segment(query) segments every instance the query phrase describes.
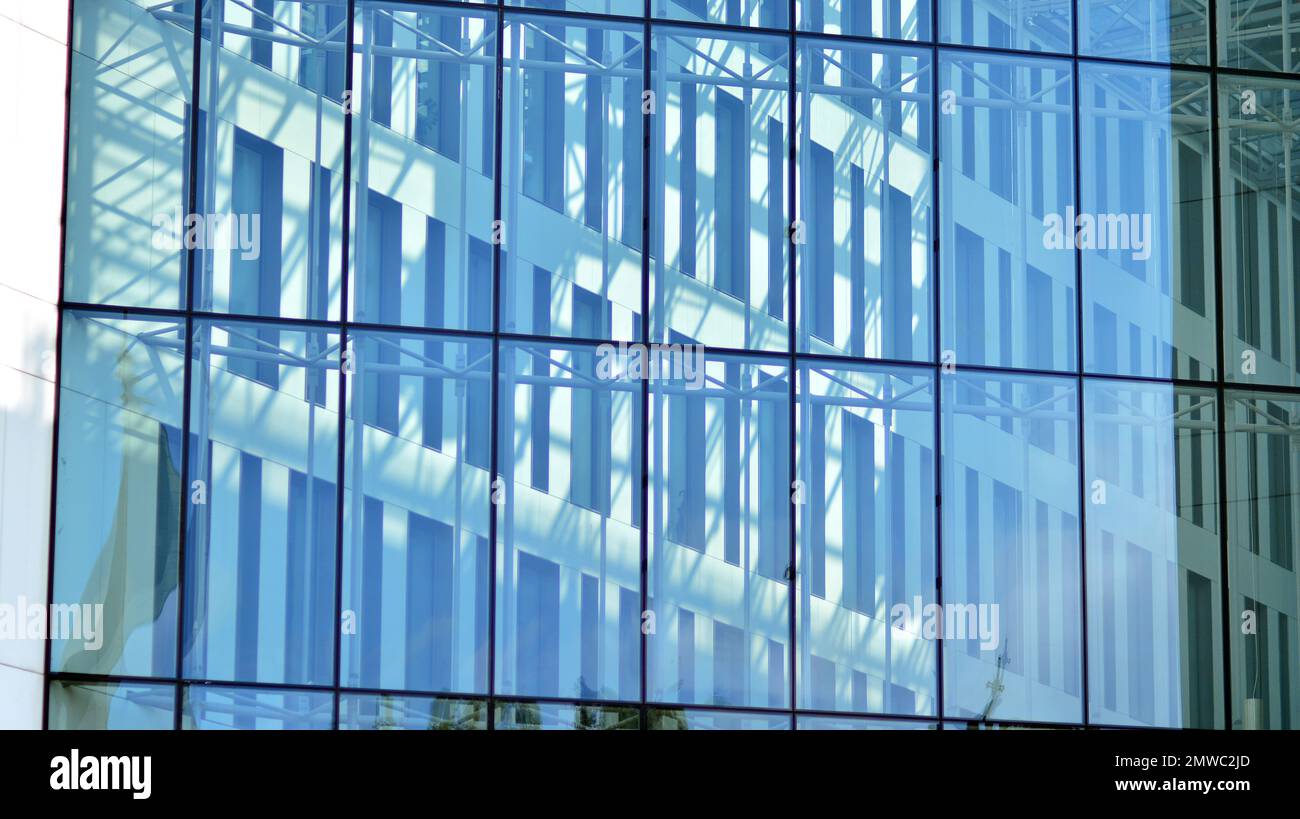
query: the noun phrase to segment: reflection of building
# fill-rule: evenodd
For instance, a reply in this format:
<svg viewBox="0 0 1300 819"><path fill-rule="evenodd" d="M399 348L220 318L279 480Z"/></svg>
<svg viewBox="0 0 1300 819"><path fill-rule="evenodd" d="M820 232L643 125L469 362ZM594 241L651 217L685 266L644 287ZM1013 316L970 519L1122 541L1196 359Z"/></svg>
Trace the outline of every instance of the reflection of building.
<svg viewBox="0 0 1300 819"><path fill-rule="evenodd" d="M1290 728L1300 717L1294 526L1297 256L1293 49L1300 13L1289 3L1218 2L1215 44L1200 4L1126 2L650 0L587 0L444 4L367 0L78 1L73 12L52 594L104 604L116 636L97 654L55 642L47 664L51 727L921 727L972 722ZM606 340L708 345L705 386L599 377L596 347ZM156 219L175 213L258 215L255 251L155 243ZM1069 213L1138 217L1146 235L1076 252L1044 243L1044 220ZM995 641L931 637L893 613L915 603L997 608Z"/></svg>

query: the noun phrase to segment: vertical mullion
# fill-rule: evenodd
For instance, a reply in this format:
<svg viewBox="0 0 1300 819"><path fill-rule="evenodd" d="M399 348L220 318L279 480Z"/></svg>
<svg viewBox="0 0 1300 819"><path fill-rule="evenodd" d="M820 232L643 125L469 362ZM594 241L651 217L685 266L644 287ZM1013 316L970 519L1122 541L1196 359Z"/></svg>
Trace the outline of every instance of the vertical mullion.
<svg viewBox="0 0 1300 819"><path fill-rule="evenodd" d="M1081 661L1082 723L1086 728L1090 723L1090 689L1088 597L1087 584L1087 532L1086 517L1089 498L1086 492L1084 389L1085 356L1083 278L1083 252L1075 246L1074 250L1076 331L1075 335L1076 373L1074 380L1076 389L1077 491L1079 518L1080 624L1080 655ZM1083 205L1081 183L1081 120L1082 112L1079 51L1080 38L1078 4L1072 5L1072 90L1072 125L1073 141L1072 152L1075 214L1083 213Z"/></svg>
<svg viewBox="0 0 1300 819"><path fill-rule="evenodd" d="M651 118L658 115L658 100L647 110L645 93L651 89L651 0L645 0L643 5L644 17L642 24L643 87L642 102L642 180L641 303L641 325L640 342L648 346L650 339L650 243L651 239L650 222L651 183L650 164L652 160L651 139ZM640 660L639 679L639 730L648 730L647 688L648 684L648 636L645 629L645 614L649 609L648 575L649 489L649 381L642 378L640 399L641 403L641 425L639 443L641 456L640 483L640 516L639 557L641 621L639 643Z"/></svg>
<svg viewBox="0 0 1300 819"><path fill-rule="evenodd" d="M932 294L932 358L930 364L932 378L934 489L935 575L933 579L936 606L942 612L943 546L944 520L942 506L943 480L942 431L942 390L941 277L941 245L942 227L940 208L941 191L940 180L940 100L938 32L939 0L932 0L930 7L931 42L929 46L931 82L931 193L932 269L930 275ZM944 650L942 629L936 636L936 713L938 730L944 730Z"/></svg>
<svg viewBox="0 0 1300 819"><path fill-rule="evenodd" d="M1229 586L1230 562L1229 558L1228 469L1226 446L1227 433L1226 372L1224 297L1226 287L1224 273L1223 244L1221 233L1222 219L1222 179L1225 167L1222 162L1222 136L1220 119L1218 17L1215 3L1208 8L1209 26L1210 108L1210 143L1212 178L1212 215L1215 240L1214 272L1216 361L1216 375L1215 379L1218 482L1218 506L1222 640L1223 724L1225 731L1233 728L1232 668L1231 590Z"/></svg>
<svg viewBox="0 0 1300 819"><path fill-rule="evenodd" d="M798 382L797 289L798 248L795 232L798 216L797 170L798 118L797 47L796 26L797 0L788 0L788 52L786 56L788 76L788 122L786 128L788 143L788 196L786 225L788 261L788 393L789 397L788 414L789 456L785 490L789 511L789 660L791 729L797 729L798 713L798 671L800 659L797 635L799 611L798 518L801 506L795 502L794 488L798 479Z"/></svg>
<svg viewBox="0 0 1300 819"><path fill-rule="evenodd" d="M505 23L502 2L497 0L496 7L494 115L493 127L493 239L500 237L493 245L492 268L493 276L490 402L490 445L489 518L487 718L487 730L495 730L497 595L499 508L493 501L496 483L499 479L500 417L500 311L502 249L507 233L496 233L502 216L504 182L502 175L504 48ZM515 76L514 81L519 82L521 78Z"/></svg>
<svg viewBox="0 0 1300 819"><path fill-rule="evenodd" d="M347 0L344 73L343 174L339 343L340 364L339 368L336 491L334 602L332 677L332 728L338 731L340 706L342 637L341 628L344 549L345 482L348 408L347 404L349 369L355 370L355 357L349 349L350 244L352 189L352 171L353 111L355 107L354 78L354 58L356 27L356 0ZM367 191L356 194L357 208L363 208ZM361 470L362 464L356 463L353 468Z"/></svg>

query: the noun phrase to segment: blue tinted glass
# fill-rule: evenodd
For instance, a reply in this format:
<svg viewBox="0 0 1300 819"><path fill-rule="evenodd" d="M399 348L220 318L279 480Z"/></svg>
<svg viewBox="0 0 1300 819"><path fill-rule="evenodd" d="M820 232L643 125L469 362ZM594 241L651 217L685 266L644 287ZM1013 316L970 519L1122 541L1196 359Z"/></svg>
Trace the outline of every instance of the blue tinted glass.
<svg viewBox="0 0 1300 819"><path fill-rule="evenodd" d="M49 729L54 730L172 730L174 726L175 686L116 683L89 683L51 682L49 693Z"/></svg>
<svg viewBox="0 0 1300 819"><path fill-rule="evenodd" d="M1292 3L1281 0L1218 0L1216 4L1219 63L1224 67L1294 73L1300 66L1300 58L1294 45L1300 34L1300 14Z"/></svg>
<svg viewBox="0 0 1300 819"><path fill-rule="evenodd" d="M287 683L332 684L338 449L338 377L341 365L336 334L246 323L196 322L194 329L192 371L190 485L186 567L185 674L206 679Z"/></svg>
<svg viewBox="0 0 1300 819"><path fill-rule="evenodd" d="M64 315L59 431L59 448L53 601L61 607L54 615L51 666L55 671L140 676L172 676L175 672L179 519L183 494L181 474L184 320L133 320L109 315L68 311Z"/></svg>
<svg viewBox="0 0 1300 819"><path fill-rule="evenodd" d="M942 277L942 344L945 363L1074 371L1076 367L1076 285L1075 252L1064 239L1069 231L1053 230L1053 225L1070 223L1074 205L1072 86L1071 68L1068 62L1000 56L962 56L947 54L941 57L939 103Z"/></svg>
<svg viewBox="0 0 1300 819"><path fill-rule="evenodd" d="M501 326L506 331L561 337L636 339L641 338L644 119L642 113L645 53L640 26L593 22L570 26L551 17L511 16L508 21L504 89L504 213L507 229L502 284Z"/></svg>
<svg viewBox="0 0 1300 819"><path fill-rule="evenodd" d="M799 343L800 351L903 360L927 360L933 358L932 299L932 164L931 63L928 53L814 40L805 43L798 57L800 210L804 236L798 247Z"/></svg>
<svg viewBox="0 0 1300 819"><path fill-rule="evenodd" d="M920 624L929 631L943 627L945 715L965 718L1075 722L1082 718L1082 682L1078 431L1076 382L1072 379L964 373L944 377L941 401L943 409L943 609L924 612Z"/></svg>
<svg viewBox="0 0 1300 819"><path fill-rule="evenodd" d="M721 347L772 350L788 350L788 50L788 37L699 37L691 30L656 28L652 92L659 113L652 119L652 286L651 299L652 337L659 342L691 341Z"/></svg>
<svg viewBox="0 0 1300 819"><path fill-rule="evenodd" d="M651 384L649 600L656 627L648 637L648 697L654 701L736 706L789 707L790 574L790 418L788 369L781 364L709 355L701 377L693 381L657 381Z"/></svg>
<svg viewBox="0 0 1300 819"><path fill-rule="evenodd" d="M1083 256L1085 369L1097 373L1169 378L1214 379L1216 369L1212 152L1210 142L1210 85L1204 75L1153 69L1081 65L1081 211L1060 224Z"/></svg>
<svg viewBox="0 0 1300 819"><path fill-rule="evenodd" d="M639 710L635 708L622 708L556 703L497 703L494 728L500 730L639 730Z"/></svg>
<svg viewBox="0 0 1300 819"><path fill-rule="evenodd" d="M887 730L937 730L937 725L931 722L904 720L856 719L845 717L822 717L800 716L797 721L797 729L803 730L852 731Z"/></svg>
<svg viewBox="0 0 1300 819"><path fill-rule="evenodd" d="M800 30L829 34L837 34L905 40L931 40L931 0L884 0L880 2L868 2L864 0L798 0L798 26Z"/></svg>
<svg viewBox="0 0 1300 819"><path fill-rule="evenodd" d="M346 10L339 3L306 0L293 5L293 20L287 19L288 7L281 9L282 20L266 9L233 2L205 2L200 72L196 217L203 228L196 258L194 309L242 315L324 319L339 317L342 218L344 54L339 50L346 36Z"/></svg>
<svg viewBox="0 0 1300 819"><path fill-rule="evenodd" d="M363 0L357 4L354 68L357 91L352 122L354 195L349 252L352 271L349 312L357 322L488 331L492 328L492 239L497 35L495 15L487 11L439 9L421 5Z"/></svg>
<svg viewBox="0 0 1300 819"><path fill-rule="evenodd" d="M184 27L185 14L170 19L149 13L146 7L157 4L140 2L74 3L68 129L67 197L65 242L64 297L70 301L175 309L184 306L186 263L182 233L188 204L189 143L188 138L194 35Z"/></svg>
<svg viewBox="0 0 1300 819"><path fill-rule="evenodd" d="M641 17L644 13L644 0L506 0L506 6L516 6L590 13Z"/></svg>
<svg viewBox="0 0 1300 819"><path fill-rule="evenodd" d="M717 23L735 26L760 26L770 28L789 28L789 0L649 0L652 17L671 19Z"/></svg>
<svg viewBox="0 0 1300 819"><path fill-rule="evenodd" d="M339 729L347 730L485 730L487 726L487 703L483 701L426 697L379 695L343 694L340 698Z"/></svg>
<svg viewBox="0 0 1300 819"><path fill-rule="evenodd" d="M1080 34L1079 51L1087 55L1159 62L1189 63L1203 65L1208 63L1209 29L1208 3L1191 0L1158 0L1154 2L1134 3L1129 0L1081 0L1078 4Z"/></svg>
<svg viewBox="0 0 1300 819"><path fill-rule="evenodd" d="M1220 233L1223 243L1224 340L1225 380L1249 384L1300 385L1300 343L1297 339L1295 317L1296 283L1300 281L1300 221L1296 217L1295 191L1300 187L1300 129L1296 111L1300 110L1300 81L1221 77L1218 82L1221 165L1227 175L1221 180Z"/></svg>
<svg viewBox="0 0 1300 819"><path fill-rule="evenodd" d="M1295 457L1294 430L1300 418L1300 405L1295 396L1228 391L1225 396L1228 525L1227 538L1230 595L1226 613L1235 622L1231 632L1232 729L1293 729L1300 725L1296 639L1300 592L1295 575L1300 556L1296 535L1300 471Z"/></svg>
<svg viewBox="0 0 1300 819"><path fill-rule="evenodd" d="M1072 49L1072 0L1041 0L1031 3L1024 0L940 0L940 33L943 42L985 47L1060 53L1070 53Z"/></svg>
<svg viewBox="0 0 1300 819"><path fill-rule="evenodd" d="M678 710L652 710L649 714L649 730L791 730L792 718L787 714L755 713L751 712L694 710L676 709Z"/></svg>
<svg viewBox="0 0 1300 819"><path fill-rule="evenodd" d="M502 344L500 368L500 433L503 443L498 468L503 482L497 529L496 691L518 695L633 700L640 698L640 557L641 495L642 386L627 373L626 361L612 345L582 347Z"/></svg>
<svg viewBox="0 0 1300 819"><path fill-rule="evenodd" d="M192 686L186 687L182 727L189 730L328 730L332 726L333 694L323 691L267 690L242 687Z"/></svg>
<svg viewBox="0 0 1300 819"><path fill-rule="evenodd" d="M936 573L934 399L932 371L922 370L820 367L804 363L799 369L799 477L804 495L799 511L799 705L814 710L934 715L936 708L936 642L920 628L920 611L934 602ZM912 609L918 610L915 618L904 616Z"/></svg>
<svg viewBox="0 0 1300 819"><path fill-rule="evenodd" d="M368 688L447 691L485 691L487 686L488 552L487 464L489 459L491 347L487 341L458 341L445 337L366 332L349 337L352 350L345 474L343 616L355 618L355 630L343 630L342 673L344 685Z"/></svg>
<svg viewBox="0 0 1300 819"><path fill-rule="evenodd" d="M1089 717L1095 724L1209 728L1223 727L1222 646L1216 411L1213 391L1126 382L1087 380L1084 394L1086 522L1090 694Z"/></svg>

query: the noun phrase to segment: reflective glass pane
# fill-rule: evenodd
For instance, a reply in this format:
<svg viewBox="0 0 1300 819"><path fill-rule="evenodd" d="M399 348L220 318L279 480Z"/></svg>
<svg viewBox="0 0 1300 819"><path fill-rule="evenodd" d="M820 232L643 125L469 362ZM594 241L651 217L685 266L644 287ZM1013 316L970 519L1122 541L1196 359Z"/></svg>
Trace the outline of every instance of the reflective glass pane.
<svg viewBox="0 0 1300 819"><path fill-rule="evenodd" d="M508 19L503 106L503 202L507 252L503 257L501 325L505 331L550 336L633 340L641 338L644 120L642 113L645 52L641 26L591 22L568 25L554 17L512 16Z"/></svg>
<svg viewBox="0 0 1300 819"><path fill-rule="evenodd" d="M943 628L945 715L978 719L1080 722L1082 717L1082 688L1078 430L1076 381L1069 379L959 372L944 378L941 404L943 415L943 610L922 618L922 627Z"/></svg>
<svg viewBox="0 0 1300 819"><path fill-rule="evenodd" d="M1296 48L1300 39L1300 8L1291 0L1217 0L1219 63L1225 67L1295 73L1300 67L1300 51Z"/></svg>
<svg viewBox="0 0 1300 819"><path fill-rule="evenodd" d="M342 694L340 698L339 730L487 730L487 703L483 701L426 697L408 697L385 695Z"/></svg>
<svg viewBox="0 0 1300 819"><path fill-rule="evenodd" d="M682 20L707 22L737 26L758 26L783 29L789 27L789 0L650 0L652 17Z"/></svg>
<svg viewBox="0 0 1300 819"><path fill-rule="evenodd" d="M1296 316L1300 293L1300 160L1300 82L1224 77L1219 78L1221 166L1221 234L1223 245L1225 379L1247 383L1300 385L1300 338L1297 334Z"/></svg>
<svg viewBox="0 0 1300 819"><path fill-rule="evenodd" d="M516 6L560 10L578 13L582 12L598 14L641 17L644 13L644 0L506 0L505 6Z"/></svg>
<svg viewBox="0 0 1300 819"><path fill-rule="evenodd" d="M182 484L181 476L184 321L169 320L132 320L108 314L64 313L54 554L53 603L60 606L51 617L51 669L79 673L169 677L175 674L179 524Z"/></svg>
<svg viewBox="0 0 1300 819"><path fill-rule="evenodd" d="M798 0L798 26L801 30L829 34L837 34L905 40L931 40L931 0L882 0L878 2L867 2L863 0Z"/></svg>
<svg viewBox="0 0 1300 819"><path fill-rule="evenodd" d="M288 683L333 684L338 443L338 342L336 334L315 330L292 330L266 324L197 322L194 328L191 394L190 500L186 554L185 668L187 676L206 679Z"/></svg>
<svg viewBox="0 0 1300 819"><path fill-rule="evenodd" d="M343 632L342 683L350 687L443 691L487 691L489 485L491 346L486 340L460 341L441 336L408 336L364 331L350 337L354 375L349 381L349 412L346 447L343 600L344 616L355 617L355 630Z"/></svg>
<svg viewBox="0 0 1300 819"><path fill-rule="evenodd" d="M651 295L652 339L662 342L696 342L719 347L771 350L788 350L788 61L788 38L769 36L700 38L692 30L656 28L653 85L657 115L652 118L652 291Z"/></svg>
<svg viewBox="0 0 1300 819"><path fill-rule="evenodd" d="M172 685L153 685L118 683L71 683L54 681L50 683L49 700L49 729L54 730L172 730L174 726L175 690Z"/></svg>
<svg viewBox="0 0 1300 819"><path fill-rule="evenodd" d="M939 0L940 29L942 42L986 47L1064 53L1072 52L1072 0Z"/></svg>
<svg viewBox="0 0 1300 819"><path fill-rule="evenodd" d="M710 355L702 379L692 382L655 382L651 385L650 472L651 518L648 597L656 626L648 639L648 697L654 701L736 706L789 707L790 576L792 572L790 534L790 418L788 369L784 364Z"/></svg>
<svg viewBox="0 0 1300 819"><path fill-rule="evenodd" d="M846 717L817 717L800 715L797 721L797 730L837 731L902 730L936 730L938 726L934 723L921 721L904 720L857 719Z"/></svg>
<svg viewBox="0 0 1300 819"><path fill-rule="evenodd" d="M805 41L799 56L799 190L804 239L798 246L799 346L801 351L904 360L928 360L933 357L932 294L933 267L931 62L928 52L835 43L830 40Z"/></svg>
<svg viewBox="0 0 1300 819"><path fill-rule="evenodd" d="M1085 382L1084 406L1088 616L1090 720L1097 724L1205 728L1223 727L1222 644L1216 412L1214 391L1091 379Z"/></svg>
<svg viewBox="0 0 1300 819"><path fill-rule="evenodd" d="M1085 367L1089 372L1163 378L1214 379L1216 370L1214 258L1213 167L1210 133L1210 87L1207 75L1085 63L1081 67L1081 179L1082 211L1061 224L1083 256Z"/></svg>
<svg viewBox="0 0 1300 819"><path fill-rule="evenodd" d="M327 691L268 690L242 687L191 686L186 687L182 728L188 730L329 730L333 722L333 695Z"/></svg>
<svg viewBox="0 0 1300 819"><path fill-rule="evenodd" d="M627 360L612 347L503 344L501 351L499 473L503 484L498 509L496 691L507 694L635 700L640 697L640 651L641 629L640 574L642 387L628 371Z"/></svg>
<svg viewBox="0 0 1300 819"><path fill-rule="evenodd" d="M1155 0L1151 2L1133 2L1129 0L1082 0L1078 4L1080 34L1079 51L1085 55L1157 62L1167 62L1206 65L1209 58L1209 3L1204 0Z"/></svg>
<svg viewBox="0 0 1300 819"><path fill-rule="evenodd" d="M940 170L942 343L944 360L962 364L1074 371L1076 367L1076 279L1074 251L1065 240L1074 205L1072 78L1068 62L999 56L975 57L945 54L940 62Z"/></svg>
<svg viewBox="0 0 1300 819"><path fill-rule="evenodd" d="M364 0L357 5L353 66L357 91L352 124L353 217L351 221L349 313L360 322L487 331L492 328L492 241L497 35L496 15L488 11L435 8L422 5Z"/></svg>
<svg viewBox="0 0 1300 819"><path fill-rule="evenodd" d="M690 710L676 709L678 710L651 710L648 716L650 730L721 730L725 731L748 730L791 730L792 718L787 714L763 713L750 713L734 711L722 711Z"/></svg>
<svg viewBox="0 0 1300 819"><path fill-rule="evenodd" d="M1300 726L1300 697L1296 696L1300 675L1300 651L1297 646L1300 582L1297 578L1298 553L1296 531L1300 510L1300 463L1296 441L1296 426L1300 418L1300 402L1293 396L1228 392L1225 397L1227 434L1226 469L1228 512L1229 605L1226 614L1230 619L1233 710L1231 729L1292 729Z"/></svg>
<svg viewBox="0 0 1300 819"><path fill-rule="evenodd" d="M494 725L497 730L638 730L640 725L639 709L555 703L497 703Z"/></svg>
<svg viewBox="0 0 1300 819"><path fill-rule="evenodd" d="M193 63L193 7L186 3L150 12L151 0L103 0L74 4L73 18L68 136L64 298L71 301L177 309L183 305L187 261L181 233L188 204L189 142L187 138Z"/></svg>
<svg viewBox="0 0 1300 819"><path fill-rule="evenodd" d="M196 225L201 225L194 294L194 309L243 315L325 319L339 316L343 177L345 5L324 0L250 4L233 0L204 0L203 39L199 68L201 84L197 130L198 154Z"/></svg>
<svg viewBox="0 0 1300 819"><path fill-rule="evenodd" d="M799 706L816 710L935 715L936 709L936 643L922 631L921 613L934 602L936 582L935 414L932 370L831 368L802 364L799 371L799 478L804 496L799 508Z"/></svg>

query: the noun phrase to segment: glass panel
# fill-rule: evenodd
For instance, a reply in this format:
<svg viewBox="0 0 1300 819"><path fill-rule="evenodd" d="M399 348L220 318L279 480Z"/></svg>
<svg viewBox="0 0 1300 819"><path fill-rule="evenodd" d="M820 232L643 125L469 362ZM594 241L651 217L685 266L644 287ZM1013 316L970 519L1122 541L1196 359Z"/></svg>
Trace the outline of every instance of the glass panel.
<svg viewBox="0 0 1300 819"><path fill-rule="evenodd" d="M652 338L660 342L694 341L712 346L783 351L788 349L788 94L788 38L752 36L717 39L694 36L690 30L656 28L653 87L658 113L652 120L653 196Z"/></svg>
<svg viewBox="0 0 1300 819"><path fill-rule="evenodd" d="M1300 338L1297 334L1296 312L1300 302L1300 163L1300 82L1221 77L1219 81L1223 178L1221 182L1221 233L1223 244L1225 376L1226 380L1260 384L1300 385Z"/></svg>
<svg viewBox="0 0 1300 819"><path fill-rule="evenodd" d="M642 17L644 13L644 0L506 0L506 7L514 6L531 7L567 11L577 13L585 12L599 14Z"/></svg>
<svg viewBox="0 0 1300 819"><path fill-rule="evenodd" d="M1151 2L1134 2L1130 0L1082 0L1078 5L1080 36L1079 51L1085 55L1145 61L1183 63L1202 65L1208 64L1209 32L1208 2L1204 0L1155 0Z"/></svg>
<svg viewBox="0 0 1300 819"><path fill-rule="evenodd" d="M791 730L792 719L788 714L754 713L723 711L679 710L653 710L648 713L649 730Z"/></svg>
<svg viewBox="0 0 1300 819"><path fill-rule="evenodd" d="M1079 722L1082 717L1082 689L1078 434L1076 381L1068 379L959 372L943 379L943 592L945 716L980 719ZM921 625L936 628L928 616Z"/></svg>
<svg viewBox="0 0 1300 819"><path fill-rule="evenodd" d="M193 60L193 7L187 3L150 12L151 0L108 0L74 3L68 136L64 298L73 301L176 309L183 306L187 256L183 249L183 230L188 201L189 144L187 136Z"/></svg>
<svg viewBox="0 0 1300 819"><path fill-rule="evenodd" d="M804 496L799 509L799 706L816 710L933 715L936 711L936 643L921 629L921 613L934 602L936 581L934 399L932 371L858 368L827 369L804 364L799 369L799 476Z"/></svg>
<svg viewBox="0 0 1300 819"><path fill-rule="evenodd" d="M387 695L366 695L342 694L340 700L339 730L487 730L487 703L483 701L424 697L406 697Z"/></svg>
<svg viewBox="0 0 1300 819"><path fill-rule="evenodd" d="M506 694L639 700L641 627L640 571L642 388L628 372L627 359L611 345L575 347L503 344L501 350L499 474L503 483L498 514L496 692Z"/></svg>
<svg viewBox="0 0 1300 819"><path fill-rule="evenodd" d="M496 703L495 728L499 730L639 730L639 710L635 708L624 708L556 703Z"/></svg>
<svg viewBox="0 0 1300 819"><path fill-rule="evenodd" d="M417 337L367 332L349 336L355 376L350 379L345 482L343 617L354 618L354 629L343 629L342 684L353 687L438 691L487 692L489 485L491 347L488 341L463 342L440 336Z"/></svg>
<svg viewBox="0 0 1300 819"><path fill-rule="evenodd" d="M985 47L1063 53L1072 52L1072 0L940 0L940 29L943 42Z"/></svg>
<svg viewBox="0 0 1300 819"><path fill-rule="evenodd" d="M947 54L940 58L940 184L943 356L946 363L1074 371L1076 367L1076 283L1074 251L1064 242L1063 232L1051 233L1050 225L1069 223L1074 204L1072 83L1070 63L1000 56L972 57Z"/></svg>
<svg viewBox="0 0 1300 819"><path fill-rule="evenodd" d="M813 717L800 715L797 721L797 730L837 731L898 730L937 730L937 724L929 722L905 720L855 719L846 717Z"/></svg>
<svg viewBox="0 0 1300 819"><path fill-rule="evenodd" d="M264 690L244 687L188 686L185 692L182 728L188 730L329 730L333 722L333 695L326 691Z"/></svg>
<svg viewBox="0 0 1300 819"><path fill-rule="evenodd" d="M66 607L55 611L51 627L65 638L52 640L51 666L54 671L141 676L175 676L177 567L182 479L181 473L184 321L150 321L68 311L64 314L54 555L54 603Z"/></svg>
<svg viewBox="0 0 1300 819"><path fill-rule="evenodd" d="M174 727L175 691L174 686L116 683L68 683L55 681L50 683L49 700L49 729L56 730L170 730Z"/></svg>
<svg viewBox="0 0 1300 819"><path fill-rule="evenodd" d="M860 0L798 0L798 26L800 30L829 34L836 34L894 39L927 41L931 39L931 0L877 0L871 3Z"/></svg>
<svg viewBox="0 0 1300 819"><path fill-rule="evenodd" d="M880 47L833 44L829 41L805 41L799 58L799 184L801 221L805 233L798 252L800 297L799 346L801 351L900 360L928 360L933 357L932 312L932 164L931 63L928 53Z"/></svg>
<svg viewBox="0 0 1300 819"><path fill-rule="evenodd" d="M512 16L508 21L504 87L504 213L508 253L503 257L501 325L505 331L557 337L637 339L641 338L644 119L641 115L645 57L640 26L590 22L572 26L552 17Z"/></svg>
<svg viewBox="0 0 1300 819"><path fill-rule="evenodd" d="M704 369L708 383L653 382L650 434L651 526L648 593L655 626L648 638L648 696L652 701L737 706L789 707L790 574L790 401L788 369L782 364L711 355Z"/></svg>
<svg viewBox="0 0 1300 819"><path fill-rule="evenodd" d="M1085 382L1085 487L1090 499L1086 514L1090 696L1089 719L1096 724L1199 728L1223 728L1221 599L1215 395L1212 391L1090 379Z"/></svg>
<svg viewBox="0 0 1300 819"><path fill-rule="evenodd" d="M1219 61L1221 66L1227 67L1293 73L1300 70L1300 55L1296 46L1300 39L1300 7L1292 0L1217 0Z"/></svg>
<svg viewBox="0 0 1300 819"><path fill-rule="evenodd" d="M786 29L790 25L788 16L789 0L651 0L650 6L653 17L682 20L708 22L736 26L759 26L770 28Z"/></svg>
<svg viewBox="0 0 1300 819"><path fill-rule="evenodd" d="M205 0L204 9L198 147L198 213L206 230L198 258L194 307L199 310L247 315L324 319L339 316L343 167L343 120L345 5L320 0L250 4L233 0Z"/></svg>
<svg viewBox="0 0 1300 819"><path fill-rule="evenodd" d="M1080 67L1081 101L1082 212L1060 222L1065 246L1074 244L1083 255L1085 366L1089 372L1123 375L1214 380L1216 368L1212 151L1210 137L1210 89L1207 75L1084 63Z"/></svg>
<svg viewBox="0 0 1300 819"><path fill-rule="evenodd" d="M1230 629L1233 708L1232 729L1291 729L1300 726L1300 700L1296 687L1300 677L1300 652L1297 648L1297 618L1300 614L1300 582L1296 574L1298 559L1296 528L1300 513L1300 474L1296 430L1300 415L1300 402L1293 396L1252 394L1230 391L1226 394L1228 537L1230 602L1226 613L1235 626Z"/></svg>
<svg viewBox="0 0 1300 819"><path fill-rule="evenodd" d="M338 453L338 339L333 333L245 323L197 322L194 327L191 412L191 500L186 564L185 669L191 678L285 683L332 684L335 612L334 589Z"/></svg>
<svg viewBox="0 0 1300 819"><path fill-rule="evenodd" d="M361 322L488 331L492 328L493 256L492 242L497 33L495 12L430 8L411 4L363 0L357 4L354 67L358 92L352 123L354 213L350 249L353 277L349 294L351 317ZM358 204L357 191L365 191L364 205Z"/></svg>

